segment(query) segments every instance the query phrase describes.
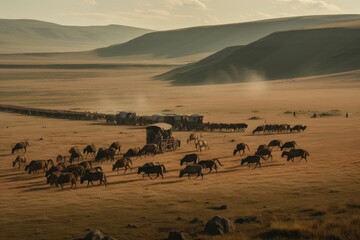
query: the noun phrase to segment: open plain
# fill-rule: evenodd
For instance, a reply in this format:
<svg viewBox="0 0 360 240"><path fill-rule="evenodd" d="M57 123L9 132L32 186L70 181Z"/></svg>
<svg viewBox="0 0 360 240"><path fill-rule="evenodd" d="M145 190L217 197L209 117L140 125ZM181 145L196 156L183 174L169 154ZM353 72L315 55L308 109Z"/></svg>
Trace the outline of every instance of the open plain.
<svg viewBox="0 0 360 240"><path fill-rule="evenodd" d="M178 113L199 113L205 115L205 122L246 122L249 126L245 133L216 132L202 132L203 139L209 141L210 149L199 153L201 159L218 158L223 165L218 171L197 179L179 178L180 160L185 154L196 152L193 144L185 144L190 132L173 132L182 142L180 149L151 157L134 158L133 172L124 174L111 171L111 163L101 164L109 183L107 187L101 186L87 187L79 183L72 189L67 185L64 190L46 185L46 178L42 175L30 175L11 166L16 156L11 154L11 147L17 142L29 139L30 145L26 154L29 160L54 158L59 154L68 155L68 149L74 145L84 147L90 143L106 147L114 141L121 141L124 151L132 147L142 147L145 143L145 129L141 127L107 125L102 122L61 120L4 113L0 112L0 223L0 239L74 239L83 237L89 229L100 229L106 233L119 239L165 239L171 230L178 230L186 233L189 239L309 239L360 239L360 149L360 95L359 71L305 78L271 81L264 82L259 76L253 75L248 83L200 86L174 86L167 82L153 79L158 75L173 68L172 65L144 65L89 69L82 67L69 69L63 66L58 69L41 67L9 69L4 67L0 69L0 103L42 108L93 111L108 113L124 110L135 111L139 114L151 114L164 111ZM274 150L274 160L262 161L262 167L253 169L240 165L241 156L233 156L232 152L238 142L248 143L253 154L259 144L265 144L274 139L280 139L285 142L293 140L310 153L309 161L289 162L280 156L281 150ZM206 221L216 215L226 217L233 221L239 218L256 217L256 222L234 224L233 232L217 238L202 234ZM252 135L251 131L257 126L266 123L306 124L307 129L300 133L263 135ZM165 164L167 170L164 179L149 180L137 174L137 167L149 161ZM309 118L315 112L327 117ZM297 111L296 118L287 112ZM247 120L255 116L260 120ZM138 228L127 227L130 223ZM349 118L345 118L345 113L349 113Z"/></svg>

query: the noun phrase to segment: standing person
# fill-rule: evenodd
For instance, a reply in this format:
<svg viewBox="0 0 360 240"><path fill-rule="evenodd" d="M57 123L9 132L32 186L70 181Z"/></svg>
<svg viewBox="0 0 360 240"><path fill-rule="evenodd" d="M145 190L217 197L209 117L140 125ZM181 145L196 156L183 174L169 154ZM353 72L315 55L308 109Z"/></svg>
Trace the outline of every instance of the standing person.
<svg viewBox="0 0 360 240"><path fill-rule="evenodd" d="M295 118L296 116L296 112L294 110L293 115Z"/></svg>
<svg viewBox="0 0 360 240"><path fill-rule="evenodd" d="M347 119L349 115L347 114L349 113L346 113L346 117Z"/></svg>

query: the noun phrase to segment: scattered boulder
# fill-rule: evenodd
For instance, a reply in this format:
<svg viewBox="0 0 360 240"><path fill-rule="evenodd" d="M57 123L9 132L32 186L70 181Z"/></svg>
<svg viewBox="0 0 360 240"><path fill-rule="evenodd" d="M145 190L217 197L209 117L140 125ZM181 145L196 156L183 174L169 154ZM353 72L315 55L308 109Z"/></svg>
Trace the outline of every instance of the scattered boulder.
<svg viewBox="0 0 360 240"><path fill-rule="evenodd" d="M222 235L230 232L232 227L230 222L229 219L221 217L222 216L216 216L214 217L206 223L204 231L206 234L213 235Z"/></svg>
<svg viewBox="0 0 360 240"><path fill-rule="evenodd" d="M135 224L128 224L127 227L130 228L139 228L139 226Z"/></svg>
<svg viewBox="0 0 360 240"><path fill-rule="evenodd" d="M110 236L105 236L101 231L97 229L98 230L91 231L85 236L83 240L115 240L117 239Z"/></svg>
<svg viewBox="0 0 360 240"><path fill-rule="evenodd" d="M84 238L84 240L101 240L105 237L103 233L100 230L96 229L98 230L90 231Z"/></svg>
<svg viewBox="0 0 360 240"><path fill-rule="evenodd" d="M170 232L168 238L168 240L184 240L185 238L182 232L174 231L172 232Z"/></svg>

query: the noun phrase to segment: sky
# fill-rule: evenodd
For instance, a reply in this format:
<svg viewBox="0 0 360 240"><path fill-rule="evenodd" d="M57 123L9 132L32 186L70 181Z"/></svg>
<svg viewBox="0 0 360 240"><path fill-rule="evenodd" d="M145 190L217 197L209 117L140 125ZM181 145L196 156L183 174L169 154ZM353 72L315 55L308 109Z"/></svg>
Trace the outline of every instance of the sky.
<svg viewBox="0 0 360 240"><path fill-rule="evenodd" d="M244 22L264 19L305 15L344 14L360 14L360 0L0 0L0 18L9 19L33 19L46 21L66 25L80 25L78 26L115 24L147 28L155 30L163 30L181 28L195 26Z"/></svg>

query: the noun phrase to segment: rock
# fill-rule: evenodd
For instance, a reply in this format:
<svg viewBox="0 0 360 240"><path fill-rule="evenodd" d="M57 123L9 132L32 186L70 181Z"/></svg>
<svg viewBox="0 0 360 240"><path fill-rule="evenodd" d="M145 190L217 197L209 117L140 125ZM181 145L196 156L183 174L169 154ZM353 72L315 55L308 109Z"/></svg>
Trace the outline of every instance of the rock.
<svg viewBox="0 0 360 240"><path fill-rule="evenodd" d="M101 240L105 237L103 233L99 230L98 229L93 231L92 231L87 234L84 239L85 240Z"/></svg>
<svg viewBox="0 0 360 240"><path fill-rule="evenodd" d="M101 231L97 229L97 230L89 232L85 237L83 240L115 240L117 239L110 236L105 236Z"/></svg>
<svg viewBox="0 0 360 240"><path fill-rule="evenodd" d="M211 235L223 235L224 233L228 233L231 231L232 225L231 227L231 222L226 218L224 218L220 216L216 216L214 217L206 223L204 231L208 234Z"/></svg>
<svg viewBox="0 0 360 240"><path fill-rule="evenodd" d="M183 233L176 231L172 231L174 232L170 232L168 238L168 240L183 240L185 239Z"/></svg>
<svg viewBox="0 0 360 240"><path fill-rule="evenodd" d="M139 228L139 226L135 224L128 224L127 227L130 228Z"/></svg>

